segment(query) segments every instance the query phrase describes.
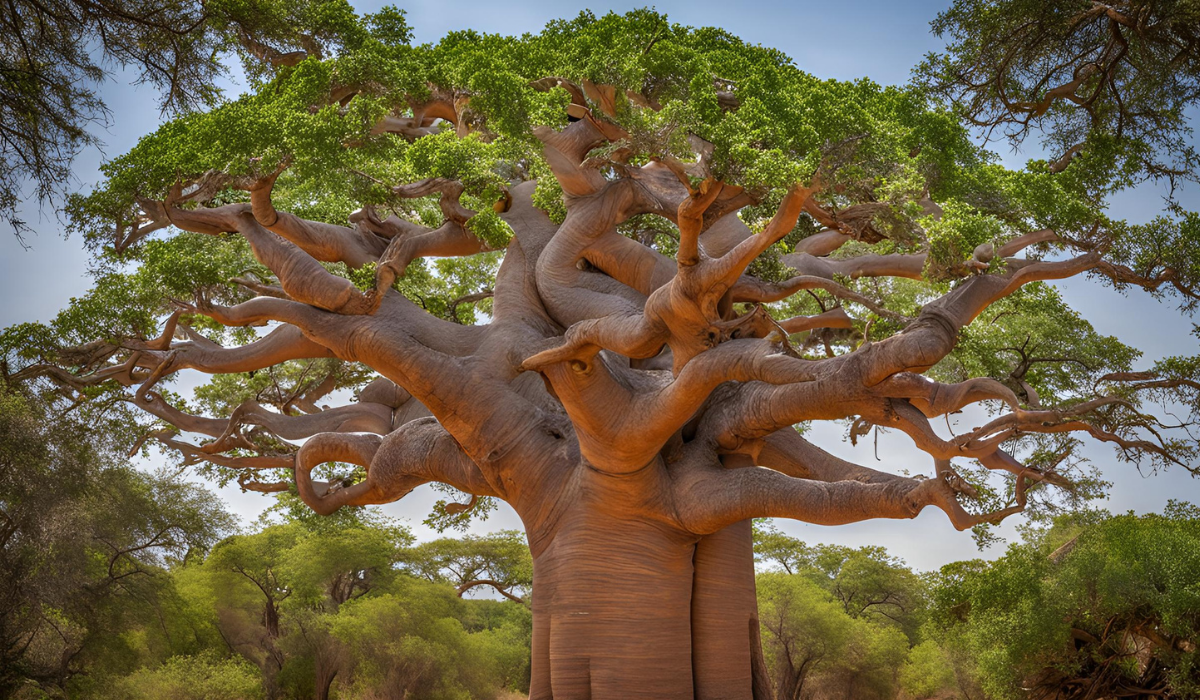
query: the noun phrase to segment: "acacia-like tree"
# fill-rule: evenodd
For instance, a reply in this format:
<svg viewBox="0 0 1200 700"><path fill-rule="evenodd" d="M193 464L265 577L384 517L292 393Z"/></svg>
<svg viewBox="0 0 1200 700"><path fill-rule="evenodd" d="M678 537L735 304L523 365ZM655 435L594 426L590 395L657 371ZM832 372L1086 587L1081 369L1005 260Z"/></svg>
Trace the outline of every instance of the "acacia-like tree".
<svg viewBox="0 0 1200 700"><path fill-rule="evenodd" d="M96 89L122 68L136 75L137 84L149 84L159 92L162 113L174 115L219 103L220 89L213 83L225 70L222 59L240 57L246 71L255 76L274 66L293 65L307 57L336 50L341 30L358 20L350 7L317 1L247 2L240 0L11 0L0 6L0 218L11 226L19 241L31 230L19 209L31 189L39 205L54 204L76 184L71 166L75 156L85 147L102 145L90 127L109 125L109 109Z"/></svg>
<svg viewBox="0 0 1200 700"><path fill-rule="evenodd" d="M1166 218L1141 226L1106 217L1103 197L1113 182L1104 166L1004 170L973 143L953 113L915 90L816 80L777 51L747 44L720 30L683 28L652 12L579 17L518 38L459 31L435 45L412 46L401 13L389 10L342 27L338 54L281 63L237 101L169 123L106 167L107 181L69 204L72 225L95 250L96 290L49 325L7 330L5 377L59 389L81 406L144 410L167 424L149 434L218 477L267 492L292 488L318 513L394 500L431 481L471 495L474 509L500 498L522 517L534 560L532 698L767 697L756 615L750 518L783 517L824 524L913 516L933 504L960 530L1097 492L1096 479L1073 451L1081 435L1113 444L1122 458L1190 467L1197 445L1179 430L1196 419L1197 360L1178 357L1135 372L1136 350L1095 332L1044 282L1084 274L1194 304L1200 272L1195 218ZM848 463L806 441L796 427L817 420L847 420L852 440L874 429L901 431L930 456L931 478L912 478ZM946 438L930 421L980 402L994 413L981 427ZM188 402L160 386L183 369L216 375ZM1184 404L1192 417L1160 421L1143 408L1149 398ZM356 400L333 409L318 403L339 392ZM453 503L436 515L444 522L464 515Z"/></svg>

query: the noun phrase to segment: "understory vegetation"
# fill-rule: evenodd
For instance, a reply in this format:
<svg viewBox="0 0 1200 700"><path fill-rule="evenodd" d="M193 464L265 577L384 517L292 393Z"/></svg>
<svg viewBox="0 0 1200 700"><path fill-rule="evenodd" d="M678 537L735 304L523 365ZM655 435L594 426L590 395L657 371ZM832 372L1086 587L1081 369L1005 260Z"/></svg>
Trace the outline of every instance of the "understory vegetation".
<svg viewBox="0 0 1200 700"><path fill-rule="evenodd" d="M996 561L973 560L954 562L934 572L915 573L880 547L809 546L769 528L757 532L758 590L763 643L778 699L906 699L1033 700L1100 698L1200 698L1200 507L1173 501L1162 514L1114 516L1098 510L1061 516L1042 526L1024 528L1023 538Z"/></svg>

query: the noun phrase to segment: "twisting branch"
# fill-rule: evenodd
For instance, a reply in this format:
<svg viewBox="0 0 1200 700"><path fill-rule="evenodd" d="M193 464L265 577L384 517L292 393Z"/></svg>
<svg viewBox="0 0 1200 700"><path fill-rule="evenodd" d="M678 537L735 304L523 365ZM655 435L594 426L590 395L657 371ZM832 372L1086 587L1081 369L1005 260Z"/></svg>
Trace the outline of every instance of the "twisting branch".
<svg viewBox="0 0 1200 700"><path fill-rule="evenodd" d="M827 361L813 383L776 387L749 384L705 417L708 432L724 449L733 449L799 421L860 414L877 424L902 428L925 451L942 460L960 456L979 458L988 467L1009 470L1035 480L1051 479L1061 484L1063 480L1031 471L998 451L1001 444L1022 432L1044 432L1078 429L1131 448L1162 454L1165 448L1145 441L1130 441L1096 427L1064 422L1064 416L1023 411L1011 390L992 380L978 379L953 386L939 385L911 373L930 367L951 351L957 339L958 329L970 322L986 306L1030 281L1071 275L1094 267L1099 259L1093 252L1062 262L1009 261L1011 269L1004 274L973 277L939 300L927 305L918 319L901 334L867 346L852 354ZM1014 409L1014 415L948 443L936 437L925 415L939 415L978 400L999 399ZM1050 236L1040 231L1013 244L1016 249ZM1100 403L1076 409L1085 412L1100 407ZM860 377L849 386L844 383L847 376ZM838 382L822 381L840 374ZM831 391L843 392L833 401Z"/></svg>
<svg viewBox="0 0 1200 700"><path fill-rule="evenodd" d="M139 343L128 340L125 344L138 354L140 366L161 369L160 377L186 369L193 369L209 374L221 374L256 371L291 360L333 357L333 350L310 339L295 325L285 324L274 329L264 337L242 346L225 348L198 334L193 333L190 340L170 344L168 348L157 349L162 343Z"/></svg>
<svg viewBox="0 0 1200 700"><path fill-rule="evenodd" d="M592 119L580 119L559 132L547 127L535 128L532 134L544 143L543 156L552 173L568 197L583 197L597 193L605 187L605 179L597 169L583 165L586 156L592 149L608 140Z"/></svg>
<svg viewBox="0 0 1200 700"><path fill-rule="evenodd" d="M779 384L810 381L812 363L777 352L778 333L773 339L731 341L699 356L675 377L659 376L658 381L609 362L598 351L547 367L544 372L575 427L581 453L594 467L611 472L635 471L649 463L675 433L692 417L718 385L730 381L762 381ZM620 416L613 416L605 407L615 405L624 406Z"/></svg>
<svg viewBox="0 0 1200 700"><path fill-rule="evenodd" d="M817 186L795 187L788 193L775 217L763 232L740 243L723 256L714 259L700 253L697 241L703 211L716 200L722 185L714 183L697 191L680 205L681 247L677 273L671 281L651 294L640 312L604 316L579 323L568 329L562 346L530 357L522 366L528 370L541 370L555 364L593 354L600 349L608 349L632 358L648 358L657 354L665 344L672 349L673 371L678 374L692 358L728 339L739 322L721 317L718 304L754 259L794 227L802 206Z"/></svg>
<svg viewBox="0 0 1200 700"><path fill-rule="evenodd" d="M1067 407L1049 410L1017 411L1001 416L978 428L955 438L954 442L962 452L970 453L1025 433L1085 432L1102 441L1114 443L1126 451L1156 454L1165 460L1189 469L1193 468L1179 459L1163 444L1141 439L1131 439L1103 429L1082 419L1094 415L1106 407L1123 407L1136 414L1132 404L1126 399L1115 396L1102 396ZM1149 429L1144 423L1140 426Z"/></svg>
<svg viewBox="0 0 1200 700"><path fill-rule="evenodd" d="M141 442L147 439L153 439L180 452L184 456L183 465L192 465L203 461L231 469L257 471L271 469L292 469L294 462L294 454L261 454L253 456L232 456L216 453L209 453L194 445L173 438L174 430L166 430L152 433L144 437L134 449L140 449ZM256 445L249 445L250 449L256 449Z"/></svg>
<svg viewBox="0 0 1200 700"><path fill-rule="evenodd" d="M853 322L842 307L838 307L814 316L798 316L779 321L779 326L789 334L793 334L820 328L837 329L848 329L853 328Z"/></svg>
<svg viewBox="0 0 1200 700"><path fill-rule="evenodd" d="M437 229L421 233L393 236L379 259L373 295L381 297L413 260L425 257L445 257L468 256L493 250L487 243L470 232L466 222L477 213L462 205L460 199L465 189L460 182L443 178L431 178L415 183L393 187L393 193L402 198L417 198L435 194L439 194L439 205L446 222ZM497 210L506 210L512 196L505 191L504 204L497 204Z"/></svg>
<svg viewBox="0 0 1200 700"><path fill-rule="evenodd" d="M249 205L237 204L205 209L201 208L189 210L167 207L173 224L181 229L208 235L235 232L240 233L250 245L255 258L273 272L289 297L303 303L343 313L364 313L379 302L367 297L348 280L331 274L311 255L300 247L265 229L255 218Z"/></svg>
<svg viewBox="0 0 1200 700"><path fill-rule="evenodd" d="M254 478L248 472L244 472L238 476L237 482L239 487L244 491L253 491L261 493L280 493L288 491L290 486L290 481L280 481L266 482L260 481Z"/></svg>
<svg viewBox="0 0 1200 700"><path fill-rule="evenodd" d="M379 404L358 403L342 406L311 414L293 416L266 410L257 401L249 400L238 406L231 414L224 429L211 446L206 446L206 451L225 451L227 442L238 439L244 426L250 425L259 426L276 437L288 440L302 440L320 433L372 433L384 436L391 431L393 408Z"/></svg>
<svg viewBox="0 0 1200 700"><path fill-rule="evenodd" d="M280 212L274 207L271 196L275 183L291 163L291 157L284 157L273 172L261 178L237 185L250 193L251 211L255 220L262 226L294 244L318 261L331 262L343 262L351 268L358 268L378 260L387 246L387 241L369 230L336 225L303 219L287 212Z"/></svg>
<svg viewBox="0 0 1200 700"><path fill-rule="evenodd" d="M788 427L755 441L747 442L739 446L735 453L748 455L756 465L772 469L795 478L829 482L840 481L856 481L864 483L881 483L909 478L879 471L840 459L804 439L795 429Z"/></svg>
<svg viewBox="0 0 1200 700"><path fill-rule="evenodd" d="M385 437L330 433L321 433L305 443L297 456L296 483L300 498L316 512L327 515L346 505L356 506L397 501L417 486L432 481L447 483L464 492L484 496L497 496L477 467L436 420L429 418L411 422ZM332 461L346 462L367 468L366 478L362 482L318 493L311 478L312 469L322 463Z"/></svg>
<svg viewBox="0 0 1200 700"><path fill-rule="evenodd" d="M973 514L966 511L956 499L947 501L943 507L957 530L963 530L983 524L997 524L1006 518L1024 511L1027 506L1027 490L1030 485L1029 472L1021 472L1015 477L1013 505L987 513ZM937 477L956 487L958 491L972 497L977 497L975 490L956 473L948 459L935 459Z"/></svg>
<svg viewBox="0 0 1200 700"><path fill-rule="evenodd" d="M956 528L963 529L971 526L958 518L957 510L962 510L956 499L956 484L940 476L923 480L905 478L878 482L844 481L826 482L794 478L774 470L755 467L729 469L705 454L702 447L694 443L684 447L685 456L672 467L673 495L677 509L690 531L702 534L715 532L733 523L755 517L786 517L816 524L834 525L878 518L913 519L926 505L934 505L947 512Z"/></svg>
<svg viewBox="0 0 1200 700"><path fill-rule="evenodd" d="M976 378L952 385L936 382L918 374L910 373L899 373L872 387L875 393L882 396L906 399L928 417L934 417L956 412L968 405L987 400L1002 401L1015 411L1021 411L1020 403L1012 390L995 380L988 378Z"/></svg>
<svg viewBox="0 0 1200 700"><path fill-rule="evenodd" d="M859 304L882 318L886 318L897 321L912 321L910 318L888 309L871 299L829 279L817 276L801 275L776 284L763 283L757 280L749 281L744 275L739 281L739 285L734 288L734 293L737 298L765 302L777 301L803 290L823 290L843 301Z"/></svg>

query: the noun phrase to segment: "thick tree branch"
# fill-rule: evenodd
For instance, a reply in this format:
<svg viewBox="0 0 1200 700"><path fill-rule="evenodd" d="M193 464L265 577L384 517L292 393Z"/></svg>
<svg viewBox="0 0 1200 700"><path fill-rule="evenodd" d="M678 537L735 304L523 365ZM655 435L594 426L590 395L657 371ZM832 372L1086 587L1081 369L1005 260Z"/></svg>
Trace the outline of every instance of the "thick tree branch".
<svg viewBox="0 0 1200 700"><path fill-rule="evenodd" d="M318 513L327 515L346 505L357 506L392 502L400 499L418 485L432 481L446 483L466 493L488 496L499 496L454 440L432 417L411 422L385 437L324 433L307 441L297 456L296 483L300 498ZM367 478L360 483L318 493L311 479L311 469L322 463L332 461L346 462L367 468Z"/></svg>
<svg viewBox="0 0 1200 700"><path fill-rule="evenodd" d="M597 353L545 368L544 372L575 426L581 453L594 467L611 472L636 471L650 462L666 443L699 409L718 385L730 381L762 380L773 383L803 382L811 379L810 367L813 363L777 352L776 344L767 340L732 340L698 357L672 379L659 375L657 387L645 374L619 366ZM613 407L620 407L619 414L612 411Z"/></svg>
<svg viewBox="0 0 1200 700"><path fill-rule="evenodd" d="M697 241L703 211L713 203L722 188L717 182L680 203L681 241L690 240L681 250L677 272L670 282L651 293L642 310L633 308L621 313L595 317L572 326L567 332L562 346L530 357L523 365L526 369L540 370L554 364L592 354L602 348L633 358L648 358L657 354L665 344L672 349L673 370L677 375L690 360L728 337L737 322L721 318L719 304L750 262L794 227L802 205L816 187L795 187L790 191L773 220L761 234L745 239L723 256L714 259L700 253Z"/></svg>
<svg viewBox="0 0 1200 700"><path fill-rule="evenodd" d="M272 203L271 194L276 181L290 163L290 159L284 159L273 173L244 186L250 193L252 214L259 224L294 244L316 260L327 262L343 262L353 269L379 260L388 242L367 229L342 226L302 219L290 213L277 211Z"/></svg>
<svg viewBox="0 0 1200 700"><path fill-rule="evenodd" d="M823 525L836 525L878 518L908 519L915 517L926 505L935 505L951 513L954 520L955 489L943 478L921 480L905 479L876 483L853 481L825 482L794 478L774 470L755 467L729 469L706 457L700 449L687 454L672 468L673 492L677 511L685 527L698 535L715 532L736 522L756 517L785 517ZM953 522L958 529L969 527L966 523Z"/></svg>

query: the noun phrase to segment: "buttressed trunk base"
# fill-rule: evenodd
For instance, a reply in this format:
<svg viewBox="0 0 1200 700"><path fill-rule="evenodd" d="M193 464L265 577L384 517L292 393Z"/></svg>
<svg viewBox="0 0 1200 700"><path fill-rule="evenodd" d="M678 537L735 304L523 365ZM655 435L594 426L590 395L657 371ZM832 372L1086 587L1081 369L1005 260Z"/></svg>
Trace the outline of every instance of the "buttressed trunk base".
<svg viewBox="0 0 1200 700"><path fill-rule="evenodd" d="M761 663L749 521L739 523L700 539L649 521L621 521L607 515L576 517L557 532L552 543L534 556L533 614L534 618L531 700L629 699L766 700L769 696Z"/></svg>

